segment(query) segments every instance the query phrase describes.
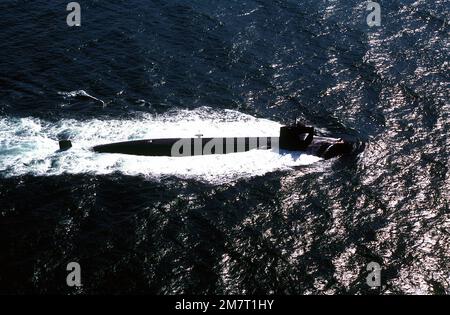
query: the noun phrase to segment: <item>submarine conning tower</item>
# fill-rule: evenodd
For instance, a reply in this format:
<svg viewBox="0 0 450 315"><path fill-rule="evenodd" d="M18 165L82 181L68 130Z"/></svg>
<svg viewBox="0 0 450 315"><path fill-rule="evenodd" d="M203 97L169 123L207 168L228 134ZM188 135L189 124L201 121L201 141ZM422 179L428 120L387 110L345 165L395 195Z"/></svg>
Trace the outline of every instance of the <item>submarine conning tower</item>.
<svg viewBox="0 0 450 315"><path fill-rule="evenodd" d="M348 154L354 151L354 145L352 142L341 139L330 138L328 137L314 136L314 127L306 126L299 123L289 126L284 126L280 127L279 148L283 150L294 151L304 151L310 154L327 159Z"/></svg>
<svg viewBox="0 0 450 315"><path fill-rule="evenodd" d="M279 145L280 149L292 151L304 151L312 143L314 135L314 128L305 126L301 124L296 124L292 126L284 126L280 127Z"/></svg>

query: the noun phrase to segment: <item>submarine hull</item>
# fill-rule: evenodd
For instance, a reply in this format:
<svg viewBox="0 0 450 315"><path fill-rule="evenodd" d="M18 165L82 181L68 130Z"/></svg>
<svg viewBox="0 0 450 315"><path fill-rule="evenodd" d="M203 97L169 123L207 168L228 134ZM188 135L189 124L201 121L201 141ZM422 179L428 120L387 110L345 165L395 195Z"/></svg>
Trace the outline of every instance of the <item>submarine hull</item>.
<svg viewBox="0 0 450 315"><path fill-rule="evenodd" d="M270 149L278 147L278 137L238 137L234 138L179 138L153 139L130 141L99 145L92 148L95 152L102 153L115 153L146 156L167 156L171 157L180 156L194 156L199 155L222 154L236 153L249 151L255 149Z"/></svg>
<svg viewBox="0 0 450 315"><path fill-rule="evenodd" d="M292 149L291 145L284 145L283 141L278 137L240 138L192 138L170 139L151 139L121 142L101 145L93 147L94 151L100 153L109 153L124 154L146 156L164 156L173 157L192 156L216 154L226 154L244 152L256 149L265 150L302 151L306 153L327 159L350 153L353 149L352 143L346 142L340 139L315 136L307 145L303 145L301 149Z"/></svg>
<svg viewBox="0 0 450 315"><path fill-rule="evenodd" d="M162 156L175 157L233 153L244 152L256 149L264 150L285 151L299 151L327 159L351 153L364 147L354 142L328 137L314 136L314 128L305 126L301 124L297 124L293 126L281 126L279 137L245 137L223 138L204 138L199 135L197 138L177 138L155 139L138 140L112 143L95 146L91 150L100 153L108 153L123 154L145 156ZM68 150L72 145L70 140L59 140L60 151Z"/></svg>

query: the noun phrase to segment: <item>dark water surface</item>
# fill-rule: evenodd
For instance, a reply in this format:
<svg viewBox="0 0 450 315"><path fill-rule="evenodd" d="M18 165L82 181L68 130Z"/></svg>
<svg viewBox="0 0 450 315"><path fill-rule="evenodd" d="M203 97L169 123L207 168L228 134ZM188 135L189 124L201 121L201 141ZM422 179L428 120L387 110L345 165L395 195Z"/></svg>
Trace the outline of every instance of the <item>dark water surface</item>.
<svg viewBox="0 0 450 315"><path fill-rule="evenodd" d="M301 294L316 293L450 293L450 201L449 1L381 1L382 21L381 27L367 27L365 1L192 1L81 1L82 25L78 29L66 26L66 1L23 1L3 0L0 9L0 293L152 293L156 294L253 293ZM276 161L269 167L254 156L248 171L227 179L227 163L208 169L203 175L185 174L167 161L160 166L168 172L154 176L137 174L125 160L105 161L86 155L47 158L59 133L79 134L80 141L97 141L129 132L126 137L139 137L143 129L157 129L152 122L168 115L188 120L201 110L199 122L211 117L231 125L234 118L242 124L227 129L246 129L245 115L286 124L298 117L317 127L320 133L351 136L367 143L363 154L295 167L283 167ZM81 263L83 288L75 290L65 285L67 263L74 261ZM366 285L367 264L373 261L381 264L383 288L373 291Z"/></svg>

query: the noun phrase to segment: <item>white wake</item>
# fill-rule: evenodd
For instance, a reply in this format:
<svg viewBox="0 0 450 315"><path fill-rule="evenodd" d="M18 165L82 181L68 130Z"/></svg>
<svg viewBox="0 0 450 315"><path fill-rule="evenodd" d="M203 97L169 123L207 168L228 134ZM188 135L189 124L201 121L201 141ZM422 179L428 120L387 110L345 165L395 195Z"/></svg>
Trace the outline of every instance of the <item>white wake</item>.
<svg viewBox="0 0 450 315"><path fill-rule="evenodd" d="M0 174L4 177L9 177L30 174L38 176L58 175L63 173L76 174L84 173L103 174L118 172L128 175L137 175L155 179L173 175L182 178L194 178L209 182L224 182L246 177L258 176L270 172L313 163L322 159L310 155L295 153L280 154L265 150L253 150L248 152L231 154L188 157L146 157L117 154L100 154L89 150L92 146L113 142L150 138L193 137L197 134L202 134L206 137L233 137L256 136L267 137L278 136L280 124L269 120L260 119L231 110L215 111L209 108L200 108L192 111L184 110L157 116L143 113L139 118L126 120L102 120L94 119L83 121L62 119L57 124L35 118L22 118L0 117ZM73 148L65 152L58 153L58 135L69 136L73 143Z"/></svg>

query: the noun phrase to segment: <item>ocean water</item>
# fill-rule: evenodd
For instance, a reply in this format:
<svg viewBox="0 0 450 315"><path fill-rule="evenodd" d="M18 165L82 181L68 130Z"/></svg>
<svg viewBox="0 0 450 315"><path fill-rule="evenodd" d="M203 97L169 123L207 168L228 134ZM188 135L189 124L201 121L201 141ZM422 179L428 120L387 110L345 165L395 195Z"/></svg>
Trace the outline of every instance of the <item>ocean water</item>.
<svg viewBox="0 0 450 315"><path fill-rule="evenodd" d="M81 1L81 27L67 27L67 1L34 1L4 0L0 4L0 293L41 293L88 294L102 293L197 294L450 294L450 215L449 134L450 130L449 1L381 1L381 26L368 27L366 1L299 1L176 0L159 1ZM298 119L316 127L317 134L348 137L364 143L364 151L327 161L305 154L253 151L232 155L183 158L154 158L92 153L88 148L97 144L150 137L237 136L276 136L280 125L291 123ZM66 285L67 264L74 261L81 265L83 287L74 289ZM373 290L366 283L368 263L375 262L381 265L382 286ZM57 153L59 137L70 137L75 146L67 152Z"/></svg>

